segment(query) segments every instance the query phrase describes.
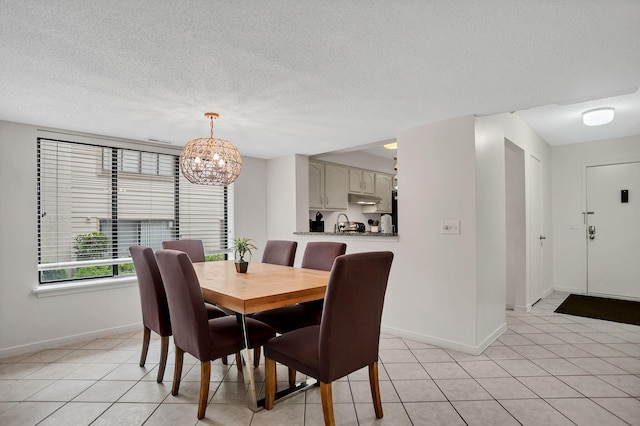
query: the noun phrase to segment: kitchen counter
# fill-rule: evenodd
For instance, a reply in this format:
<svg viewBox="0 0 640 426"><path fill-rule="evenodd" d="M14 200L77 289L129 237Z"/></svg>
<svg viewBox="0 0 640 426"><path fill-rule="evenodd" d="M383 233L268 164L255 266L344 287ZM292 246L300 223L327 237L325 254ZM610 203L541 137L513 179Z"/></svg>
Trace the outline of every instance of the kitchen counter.
<svg viewBox="0 0 640 426"><path fill-rule="evenodd" d="M397 238L399 233L388 233L356 232L342 232L338 233L332 232L294 232L294 235L308 235L313 236L350 237L386 237Z"/></svg>

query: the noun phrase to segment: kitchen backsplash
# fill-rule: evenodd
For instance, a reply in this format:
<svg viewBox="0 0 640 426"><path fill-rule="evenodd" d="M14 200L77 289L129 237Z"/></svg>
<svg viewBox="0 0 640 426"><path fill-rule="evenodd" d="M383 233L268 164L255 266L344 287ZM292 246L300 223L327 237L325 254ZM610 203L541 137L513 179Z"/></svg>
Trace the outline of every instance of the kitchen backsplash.
<svg viewBox="0 0 640 426"><path fill-rule="evenodd" d="M361 206L356 204L349 204L347 211L340 211L336 212L332 211L321 211L323 218L325 232L334 232L334 227L337 218L340 213L345 213L351 222L360 222L364 223L366 227L366 231L369 231L369 226L367 222L369 219L380 220L382 214L365 214L361 212ZM316 220L316 211L312 209L309 213L309 220ZM340 221L345 221L344 217L340 217Z"/></svg>

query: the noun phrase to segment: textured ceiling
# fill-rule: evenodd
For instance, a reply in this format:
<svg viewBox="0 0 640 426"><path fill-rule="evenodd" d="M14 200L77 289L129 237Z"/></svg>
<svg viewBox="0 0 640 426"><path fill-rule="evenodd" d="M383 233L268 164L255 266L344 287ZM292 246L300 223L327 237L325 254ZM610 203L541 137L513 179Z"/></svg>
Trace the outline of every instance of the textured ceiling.
<svg viewBox="0 0 640 426"><path fill-rule="evenodd" d="M640 83L640 2L572 0L552 1L478 0L438 1L188 1L58 1L0 0L0 119L84 132L137 139L158 139L182 145L191 139L209 134L205 111L219 112L215 134L236 144L242 154L265 159L296 152L310 155L394 138L399 130L451 117L527 110L535 130L546 128L539 117L558 112L550 106L543 113L533 108L556 104L570 104L637 91Z"/></svg>

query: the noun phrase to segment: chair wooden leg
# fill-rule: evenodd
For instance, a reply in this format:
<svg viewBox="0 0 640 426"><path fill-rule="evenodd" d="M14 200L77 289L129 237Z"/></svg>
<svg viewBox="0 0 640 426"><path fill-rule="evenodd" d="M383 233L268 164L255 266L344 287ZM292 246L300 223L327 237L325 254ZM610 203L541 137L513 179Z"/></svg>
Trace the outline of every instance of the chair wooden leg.
<svg viewBox="0 0 640 426"><path fill-rule="evenodd" d="M294 387L296 384L296 370L290 367L288 369L288 375L289 385L290 387Z"/></svg>
<svg viewBox="0 0 640 426"><path fill-rule="evenodd" d="M199 399L198 408L198 415L197 413L198 420L204 418L207 406L209 390L211 370L211 361L201 361L201 378Z"/></svg>
<svg viewBox="0 0 640 426"><path fill-rule="evenodd" d="M166 367L167 360L168 356L169 342L169 336L161 336L161 350L159 363L158 367L157 380L158 383L162 383Z"/></svg>
<svg viewBox="0 0 640 426"><path fill-rule="evenodd" d="M253 364L254 362L254 367L257 368L259 367L261 352L261 346L260 348L259 346L254 348L254 357Z"/></svg>
<svg viewBox="0 0 640 426"><path fill-rule="evenodd" d="M141 356L139 365L141 366L139 367L144 367L146 360L150 341L151 331L148 327L144 326L143 342Z"/></svg>
<svg viewBox="0 0 640 426"><path fill-rule="evenodd" d="M265 408L269 410L273 409L275 399L275 395L277 387L276 366L276 362L273 360L265 357Z"/></svg>
<svg viewBox="0 0 640 426"><path fill-rule="evenodd" d="M175 348L175 363L173 384L171 392L174 396L178 394L181 378L183 364L184 352L182 349L177 346Z"/></svg>
<svg viewBox="0 0 640 426"><path fill-rule="evenodd" d="M378 368L378 364L379 363L375 362L369 365L369 378L372 397L376 418L381 419L383 415L382 405L379 386Z"/></svg>
<svg viewBox="0 0 640 426"><path fill-rule="evenodd" d="M243 360L240 352L238 352L235 354L235 358L238 372L242 372L243 370Z"/></svg>
<svg viewBox="0 0 640 426"><path fill-rule="evenodd" d="M320 388L322 405L325 424L325 426L335 426L335 422L333 409L332 396L332 384L328 383L320 382Z"/></svg>

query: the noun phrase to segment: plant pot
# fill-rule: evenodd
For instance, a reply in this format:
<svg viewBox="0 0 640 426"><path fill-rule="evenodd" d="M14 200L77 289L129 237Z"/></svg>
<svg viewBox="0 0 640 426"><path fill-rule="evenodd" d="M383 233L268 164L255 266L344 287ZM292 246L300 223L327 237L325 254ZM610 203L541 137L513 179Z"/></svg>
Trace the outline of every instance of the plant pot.
<svg viewBox="0 0 640 426"><path fill-rule="evenodd" d="M239 273L246 273L247 271L249 262L245 261L236 261L235 264L236 271Z"/></svg>

